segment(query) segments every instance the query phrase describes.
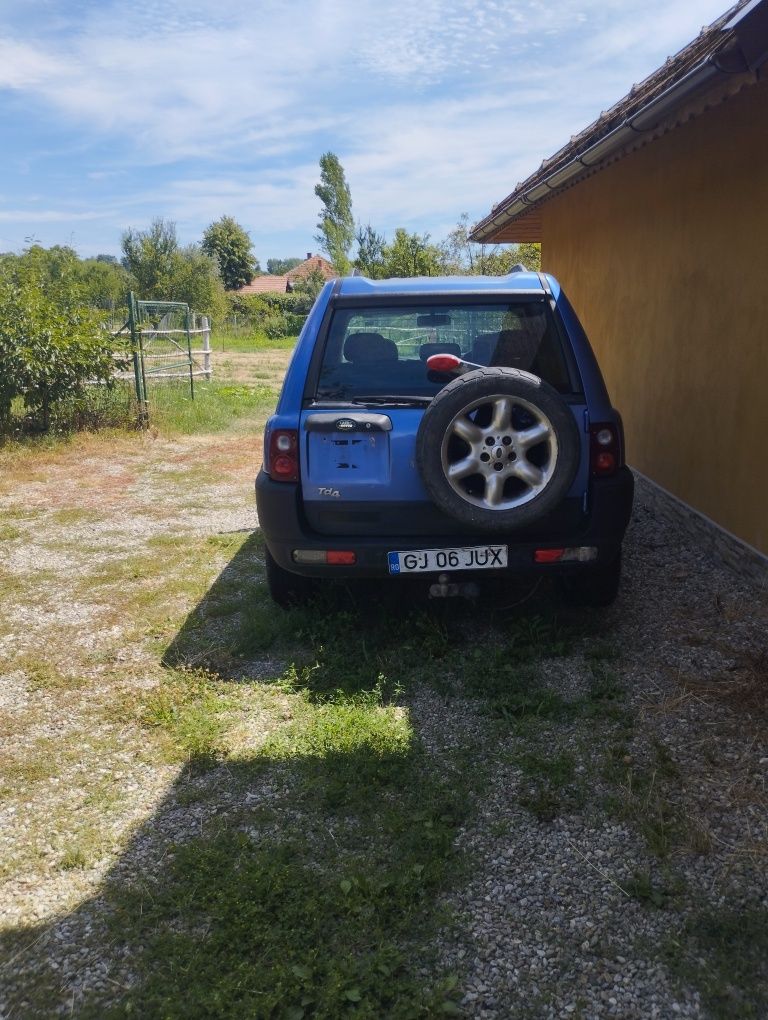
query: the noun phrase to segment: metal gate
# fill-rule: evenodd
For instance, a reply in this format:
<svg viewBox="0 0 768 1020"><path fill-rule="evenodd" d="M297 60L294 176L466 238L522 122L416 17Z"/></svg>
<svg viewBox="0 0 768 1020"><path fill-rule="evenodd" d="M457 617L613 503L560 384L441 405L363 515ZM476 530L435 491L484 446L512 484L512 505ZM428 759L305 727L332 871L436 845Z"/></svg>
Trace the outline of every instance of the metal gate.
<svg viewBox="0 0 768 1020"><path fill-rule="evenodd" d="M188 381L191 400L195 398L195 376L202 376L210 381L211 371L210 329L207 317L202 317L201 328L195 328L195 316L186 303L180 302L139 300L131 291L128 302L128 320L115 336L129 332L132 372L120 373L124 378L132 378L135 389L140 425L147 425L149 420L149 386L153 380L176 379ZM202 350L193 350L193 336L202 336Z"/></svg>

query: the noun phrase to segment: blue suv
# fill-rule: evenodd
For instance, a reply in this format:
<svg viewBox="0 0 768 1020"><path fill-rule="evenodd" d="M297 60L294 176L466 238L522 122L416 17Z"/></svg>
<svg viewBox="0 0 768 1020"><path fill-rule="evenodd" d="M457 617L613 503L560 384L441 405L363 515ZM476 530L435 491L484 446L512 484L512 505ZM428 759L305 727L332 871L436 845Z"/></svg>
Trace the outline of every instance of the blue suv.
<svg viewBox="0 0 768 1020"><path fill-rule="evenodd" d="M537 573L556 574L568 599L593 606L609 605L617 594L621 568L621 546L633 500L633 478L625 463L621 417L612 406L590 344L569 301L553 277L516 267L508 276L372 280L354 276L325 284L297 341L275 412L266 425L264 463L256 481L258 514L266 545L267 580L273 599L283 607L312 597L325 579L378 578L396 584L419 578L433 596L474 593L485 578L507 579Z"/></svg>

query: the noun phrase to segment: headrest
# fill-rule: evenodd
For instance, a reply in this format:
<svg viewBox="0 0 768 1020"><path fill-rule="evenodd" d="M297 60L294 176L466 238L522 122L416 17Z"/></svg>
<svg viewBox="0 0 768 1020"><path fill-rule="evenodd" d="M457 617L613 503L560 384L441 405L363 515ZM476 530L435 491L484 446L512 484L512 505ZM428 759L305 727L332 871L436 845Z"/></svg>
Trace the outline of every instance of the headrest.
<svg viewBox="0 0 768 1020"><path fill-rule="evenodd" d="M540 341L525 329L500 330L499 338L491 359L491 365L509 365L520 367L521 362L527 364L534 358Z"/></svg>
<svg viewBox="0 0 768 1020"><path fill-rule="evenodd" d="M476 336L474 344L472 348L470 360L487 365L494 351L500 335L496 332L490 333L480 334Z"/></svg>
<svg viewBox="0 0 768 1020"><path fill-rule="evenodd" d="M358 332L348 336L344 345L344 356L348 362L357 363L365 363L375 361L398 361L398 352L394 341L374 332Z"/></svg>

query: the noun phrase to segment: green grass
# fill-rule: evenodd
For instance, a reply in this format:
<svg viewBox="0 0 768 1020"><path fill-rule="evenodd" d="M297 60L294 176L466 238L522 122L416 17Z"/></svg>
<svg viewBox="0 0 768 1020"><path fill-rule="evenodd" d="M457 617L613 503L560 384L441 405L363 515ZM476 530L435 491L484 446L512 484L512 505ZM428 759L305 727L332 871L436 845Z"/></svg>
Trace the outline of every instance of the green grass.
<svg viewBox="0 0 768 1020"><path fill-rule="evenodd" d="M166 433L216 433L236 430L238 422L250 421L256 415L270 413L274 408L277 394L271 388L259 386L232 385L214 381L208 382L196 381L194 399L190 395L189 387L181 380L163 384L150 382L148 390L151 425Z"/></svg>
<svg viewBox="0 0 768 1020"><path fill-rule="evenodd" d="M178 760L195 759L198 766L211 765L223 748L223 739L227 729L227 714L234 706L235 700L227 685L201 672L170 671L163 683L144 698L140 707L140 719L145 726L162 730L170 739Z"/></svg>
<svg viewBox="0 0 768 1020"><path fill-rule="evenodd" d="M327 592L322 604L286 613L274 610L261 591L229 620L231 665L268 653L288 663L276 677L260 679L260 695L283 719L260 740L227 750L227 733L243 680L226 681L178 667L209 653L223 663L218 607L234 608L241 570L247 576L261 548L257 538L243 542L226 572L165 657L176 664L165 684L140 703L142 725L163 733L189 765L177 785L189 804L206 803L205 794L187 783L188 774L204 783L223 773L241 809L228 814L225 825L208 825L205 836L171 848L155 882L146 866L134 883L112 887L115 936L124 944L141 979L113 1015L243 1017L424 1017L456 1014L458 985L452 974L425 981L418 971L436 967L430 948L445 917L435 904L440 894L460 879L467 862L457 855L454 840L484 788L495 751L492 726L487 748L469 740L437 754L426 752L413 717L412 696L425 685L448 697L466 692L466 680L481 707L502 697L502 687L513 687L518 713L540 714L543 695L535 670L541 658L564 653L571 642L554 620L507 620L495 632L500 654L494 663L510 669L495 680L487 658L478 658L475 626L461 605L415 608L406 616L386 608L374 594L351 603L346 591ZM574 766L566 755L524 759L523 767L565 785ZM263 790L280 791L265 802Z"/></svg>
<svg viewBox="0 0 768 1020"><path fill-rule="evenodd" d="M254 417L271 413L276 403L277 392L269 386L232 384L214 380L210 382L195 380L195 394L192 400L188 379L168 380L148 380L149 425L167 434L184 434L236 432L239 424L252 421ZM135 430L137 426L137 413L128 383L119 383L111 390L92 386L81 400L62 406L52 419L51 432L46 435L26 435L23 416L15 418L8 433L0 438L0 445L23 444L31 450L55 448L78 430Z"/></svg>
<svg viewBox="0 0 768 1020"><path fill-rule="evenodd" d="M457 1014L458 984L451 974L426 983L418 970L436 966L429 947L446 918L434 905L441 892L459 881L467 864L455 851L455 836L483 792L495 753L495 729L489 726L489 746L462 743L436 755L426 751L414 721L412 696L426 685L448 698L468 693L503 726L528 719L549 724L579 717L585 705L602 704L603 686L572 705L545 688L537 670L542 660L571 652L576 637L550 618L486 619L494 641L478 640L475 620L458 604L414 608L405 616L382 603L375 593L326 592L322 603L288 613L277 611L258 587L249 601L243 598L239 571L247 578L262 548L256 537L241 543L224 577L217 582L165 656L177 665L168 689L160 689L141 710L144 725L164 731L194 774L201 756L211 782L217 760L242 809L204 836L173 847L155 882L141 875L134 884L113 888L114 927L142 978L114 1015L242 1017L423 1017ZM241 678L226 683L177 669L186 661L215 661L234 668L266 653L289 664L275 677L260 678L261 695L281 707L282 722L260 742L227 752L224 732ZM539 817L552 817L546 797L572 798L575 761L569 754L528 750L517 762L529 780L541 781ZM187 804L206 803L203 791L189 788L185 774L178 785ZM221 618L227 619L229 661L222 653ZM213 735L199 729L202 717L219 720ZM264 803L263 790L281 791Z"/></svg>
<svg viewBox="0 0 768 1020"><path fill-rule="evenodd" d="M295 346L297 338L291 337L269 338L265 334L246 330L242 331L238 330L230 332L218 331L212 336L211 347L214 352L255 352L269 350L290 350Z"/></svg>
<svg viewBox="0 0 768 1020"><path fill-rule="evenodd" d="M768 909L757 906L738 909L701 910L691 917L677 936L668 940L665 949L666 962L674 974L682 983L695 986L700 992L703 1004L712 1020L759 1019L768 1015Z"/></svg>
<svg viewBox="0 0 768 1020"><path fill-rule="evenodd" d="M436 897L455 879L460 865L454 846L456 835L485 779L482 767L467 768L467 757L477 750L463 747L434 762L426 752L393 685L375 674L379 642L368 634L368 660L362 664L353 656L320 664L289 667L264 690L283 705L287 719L259 745L228 756L219 742L237 685L181 671L140 704L143 725L162 730L183 755L193 751L178 787L187 789L187 776L210 771L215 757L242 809L229 813L224 825L208 824L206 835L166 849L162 866L142 867L134 882L110 887L114 936L125 945L142 980L113 1011L96 1005L83 1016L212 1017L423 1017L455 1014L455 980L448 974L429 987L419 975L417 963L430 962L430 952L422 948L418 961L409 946L429 946L443 917L435 908ZM261 790L285 790L266 815L269 833L259 831L265 820ZM351 636L349 619L326 619L328 633ZM203 722L218 720L211 732Z"/></svg>

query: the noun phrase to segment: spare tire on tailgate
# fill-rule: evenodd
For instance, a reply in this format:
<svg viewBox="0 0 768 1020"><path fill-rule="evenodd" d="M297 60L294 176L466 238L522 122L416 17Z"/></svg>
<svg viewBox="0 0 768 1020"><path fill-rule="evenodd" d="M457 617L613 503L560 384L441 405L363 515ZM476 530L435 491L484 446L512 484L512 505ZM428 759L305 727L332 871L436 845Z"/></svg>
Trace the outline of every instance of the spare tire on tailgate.
<svg viewBox="0 0 768 1020"><path fill-rule="evenodd" d="M573 481L580 461L579 432L572 412L555 389L535 375L515 369L501 367L476 369L451 381L437 395L425 411L416 440L417 465L430 498L442 510L465 526L491 531L506 532L530 524L553 510L563 500Z"/></svg>

